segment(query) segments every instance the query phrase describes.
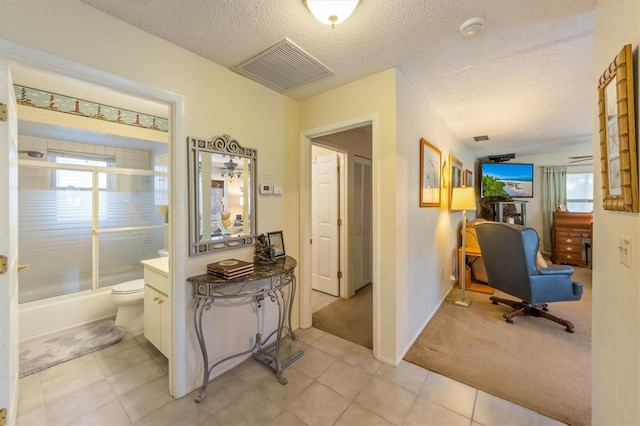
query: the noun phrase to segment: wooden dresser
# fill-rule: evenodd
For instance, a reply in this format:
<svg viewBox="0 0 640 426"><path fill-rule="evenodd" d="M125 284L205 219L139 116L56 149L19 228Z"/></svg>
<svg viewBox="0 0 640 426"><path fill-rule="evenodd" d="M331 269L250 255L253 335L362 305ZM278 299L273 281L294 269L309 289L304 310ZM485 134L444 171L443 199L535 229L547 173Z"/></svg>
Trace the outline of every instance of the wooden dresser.
<svg viewBox="0 0 640 426"><path fill-rule="evenodd" d="M588 264L589 248L592 248L592 229L593 217L592 213L554 212L553 217L554 220L552 232L552 261L557 264L568 264L583 267Z"/></svg>

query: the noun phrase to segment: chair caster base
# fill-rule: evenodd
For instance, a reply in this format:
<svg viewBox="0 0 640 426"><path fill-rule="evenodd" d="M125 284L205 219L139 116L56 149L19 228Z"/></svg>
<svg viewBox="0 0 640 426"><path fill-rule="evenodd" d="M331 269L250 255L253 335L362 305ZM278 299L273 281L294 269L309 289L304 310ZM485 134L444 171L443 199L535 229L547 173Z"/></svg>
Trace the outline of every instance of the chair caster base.
<svg viewBox="0 0 640 426"><path fill-rule="evenodd" d="M513 317L520 316L531 316L540 317L557 323L566 327L565 330L570 333L574 333L574 325L568 321L557 317L549 313L548 312L548 304L543 304L533 305L523 301L519 302L514 300L500 298L495 296L491 296L490 299L494 305L495 304L502 303L512 308L511 312L503 314L504 317L507 323L513 323Z"/></svg>

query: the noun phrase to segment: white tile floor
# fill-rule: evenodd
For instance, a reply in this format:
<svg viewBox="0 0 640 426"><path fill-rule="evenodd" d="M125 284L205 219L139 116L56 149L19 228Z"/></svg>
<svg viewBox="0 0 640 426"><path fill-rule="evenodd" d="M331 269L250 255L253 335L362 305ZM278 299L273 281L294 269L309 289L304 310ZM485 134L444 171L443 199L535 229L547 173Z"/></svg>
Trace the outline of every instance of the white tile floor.
<svg viewBox="0 0 640 426"><path fill-rule="evenodd" d="M300 339L296 343L305 349L305 355L284 372L289 384L282 386L267 369L250 359L211 382L208 387L208 397L200 405L194 402L195 392L180 399L173 399L168 395L167 360L142 336L128 336L118 344L21 379L18 426L85 425L259 425L473 425L559 425L556 421L409 363L402 362L396 369L374 359L370 350L315 329L297 330Z"/></svg>

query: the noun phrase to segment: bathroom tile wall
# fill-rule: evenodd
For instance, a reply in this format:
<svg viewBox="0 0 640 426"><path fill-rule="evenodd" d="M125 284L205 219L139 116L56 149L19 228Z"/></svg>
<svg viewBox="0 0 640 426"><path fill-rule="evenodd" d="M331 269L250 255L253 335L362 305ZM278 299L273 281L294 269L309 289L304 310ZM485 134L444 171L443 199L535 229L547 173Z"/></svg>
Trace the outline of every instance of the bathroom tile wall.
<svg viewBox="0 0 640 426"><path fill-rule="evenodd" d="M116 160L116 167L143 169L151 169L151 154L147 151L111 147L108 146L74 142L56 139L52 139L30 136L19 135L19 150L33 150L45 153L50 149L57 150L115 156ZM24 154L21 158L35 159L29 157Z"/></svg>

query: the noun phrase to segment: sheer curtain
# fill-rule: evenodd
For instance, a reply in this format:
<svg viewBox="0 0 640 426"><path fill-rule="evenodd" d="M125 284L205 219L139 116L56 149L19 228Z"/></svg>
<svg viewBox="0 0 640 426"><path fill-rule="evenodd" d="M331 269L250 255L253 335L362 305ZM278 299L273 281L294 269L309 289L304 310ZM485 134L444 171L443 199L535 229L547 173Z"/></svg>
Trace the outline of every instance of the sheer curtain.
<svg viewBox="0 0 640 426"><path fill-rule="evenodd" d="M553 219L553 213L560 204L566 204L566 166L545 166L543 169L543 204L542 208L543 212L543 250L546 254L552 251L551 242L551 231Z"/></svg>

